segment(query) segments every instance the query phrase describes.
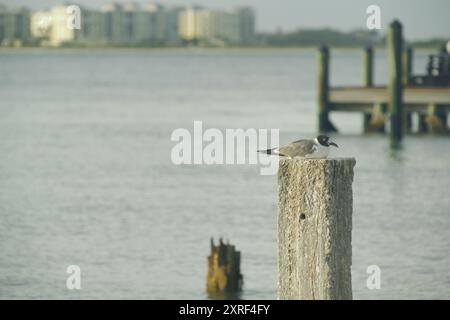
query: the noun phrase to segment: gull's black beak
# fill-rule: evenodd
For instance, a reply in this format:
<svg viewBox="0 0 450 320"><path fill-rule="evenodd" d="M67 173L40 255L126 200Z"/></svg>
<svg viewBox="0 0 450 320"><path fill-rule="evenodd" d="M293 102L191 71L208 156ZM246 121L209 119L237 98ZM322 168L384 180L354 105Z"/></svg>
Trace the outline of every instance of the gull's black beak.
<svg viewBox="0 0 450 320"><path fill-rule="evenodd" d="M338 145L337 144L333 142L329 142L330 147L331 145L337 147L338 149Z"/></svg>

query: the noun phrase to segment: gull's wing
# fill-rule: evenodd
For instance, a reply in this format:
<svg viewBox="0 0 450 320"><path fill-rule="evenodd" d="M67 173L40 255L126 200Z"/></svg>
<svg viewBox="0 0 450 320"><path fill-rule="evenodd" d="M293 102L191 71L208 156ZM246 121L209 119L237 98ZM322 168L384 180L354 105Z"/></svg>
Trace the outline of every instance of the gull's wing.
<svg viewBox="0 0 450 320"><path fill-rule="evenodd" d="M312 154L315 150L315 144L313 140L302 139L293 142L285 146L280 147L278 150L280 155L285 156L292 157L290 158L297 157L304 157L309 154Z"/></svg>

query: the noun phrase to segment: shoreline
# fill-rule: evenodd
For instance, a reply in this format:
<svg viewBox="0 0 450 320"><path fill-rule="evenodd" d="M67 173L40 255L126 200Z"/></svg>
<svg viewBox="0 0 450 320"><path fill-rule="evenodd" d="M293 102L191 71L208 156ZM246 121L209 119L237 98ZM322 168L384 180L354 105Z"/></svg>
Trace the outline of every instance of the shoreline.
<svg viewBox="0 0 450 320"><path fill-rule="evenodd" d="M263 52L280 51L287 52L291 51L310 52L314 52L319 48L315 46L309 46L307 47L0 47L0 53L25 52L90 52L137 52L188 52L192 53L211 52ZM339 52L352 52L364 50L364 47L330 47L331 50ZM417 47L419 48L414 48L415 52L435 52L440 49L436 47ZM374 52L385 52L387 48L383 47L374 47Z"/></svg>

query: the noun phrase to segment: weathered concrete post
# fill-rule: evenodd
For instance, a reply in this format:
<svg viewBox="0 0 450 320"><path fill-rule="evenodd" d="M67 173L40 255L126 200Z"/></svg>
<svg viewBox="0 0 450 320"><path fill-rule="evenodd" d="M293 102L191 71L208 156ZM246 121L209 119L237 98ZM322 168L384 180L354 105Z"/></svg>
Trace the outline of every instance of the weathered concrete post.
<svg viewBox="0 0 450 320"><path fill-rule="evenodd" d="M327 46L323 46L319 48L318 73L318 123L320 132L334 132L338 130L334 126L329 119L329 51Z"/></svg>
<svg viewBox="0 0 450 320"><path fill-rule="evenodd" d="M399 145L403 137L403 124L404 120L403 99L402 74L402 26L399 21L396 20L390 24L387 40L387 45L389 65L389 80L388 84L389 96L390 118L390 123L391 131L390 129L391 144L394 148Z"/></svg>
<svg viewBox="0 0 450 320"><path fill-rule="evenodd" d="M353 169L356 162L354 158L308 160L300 159L282 159L279 164L278 181L278 299L352 299L351 273L352 255L351 243L352 221L352 191Z"/></svg>

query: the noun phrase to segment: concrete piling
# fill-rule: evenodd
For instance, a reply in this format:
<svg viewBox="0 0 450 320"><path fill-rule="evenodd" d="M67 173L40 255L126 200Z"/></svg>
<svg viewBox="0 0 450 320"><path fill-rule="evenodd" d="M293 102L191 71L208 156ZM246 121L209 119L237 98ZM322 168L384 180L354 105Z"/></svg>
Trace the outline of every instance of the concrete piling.
<svg viewBox="0 0 450 320"><path fill-rule="evenodd" d="M352 255L351 241L352 223L352 191L353 169L356 162L354 158L307 160L301 159L284 159L280 160L278 176L278 299L352 299L351 273Z"/></svg>

